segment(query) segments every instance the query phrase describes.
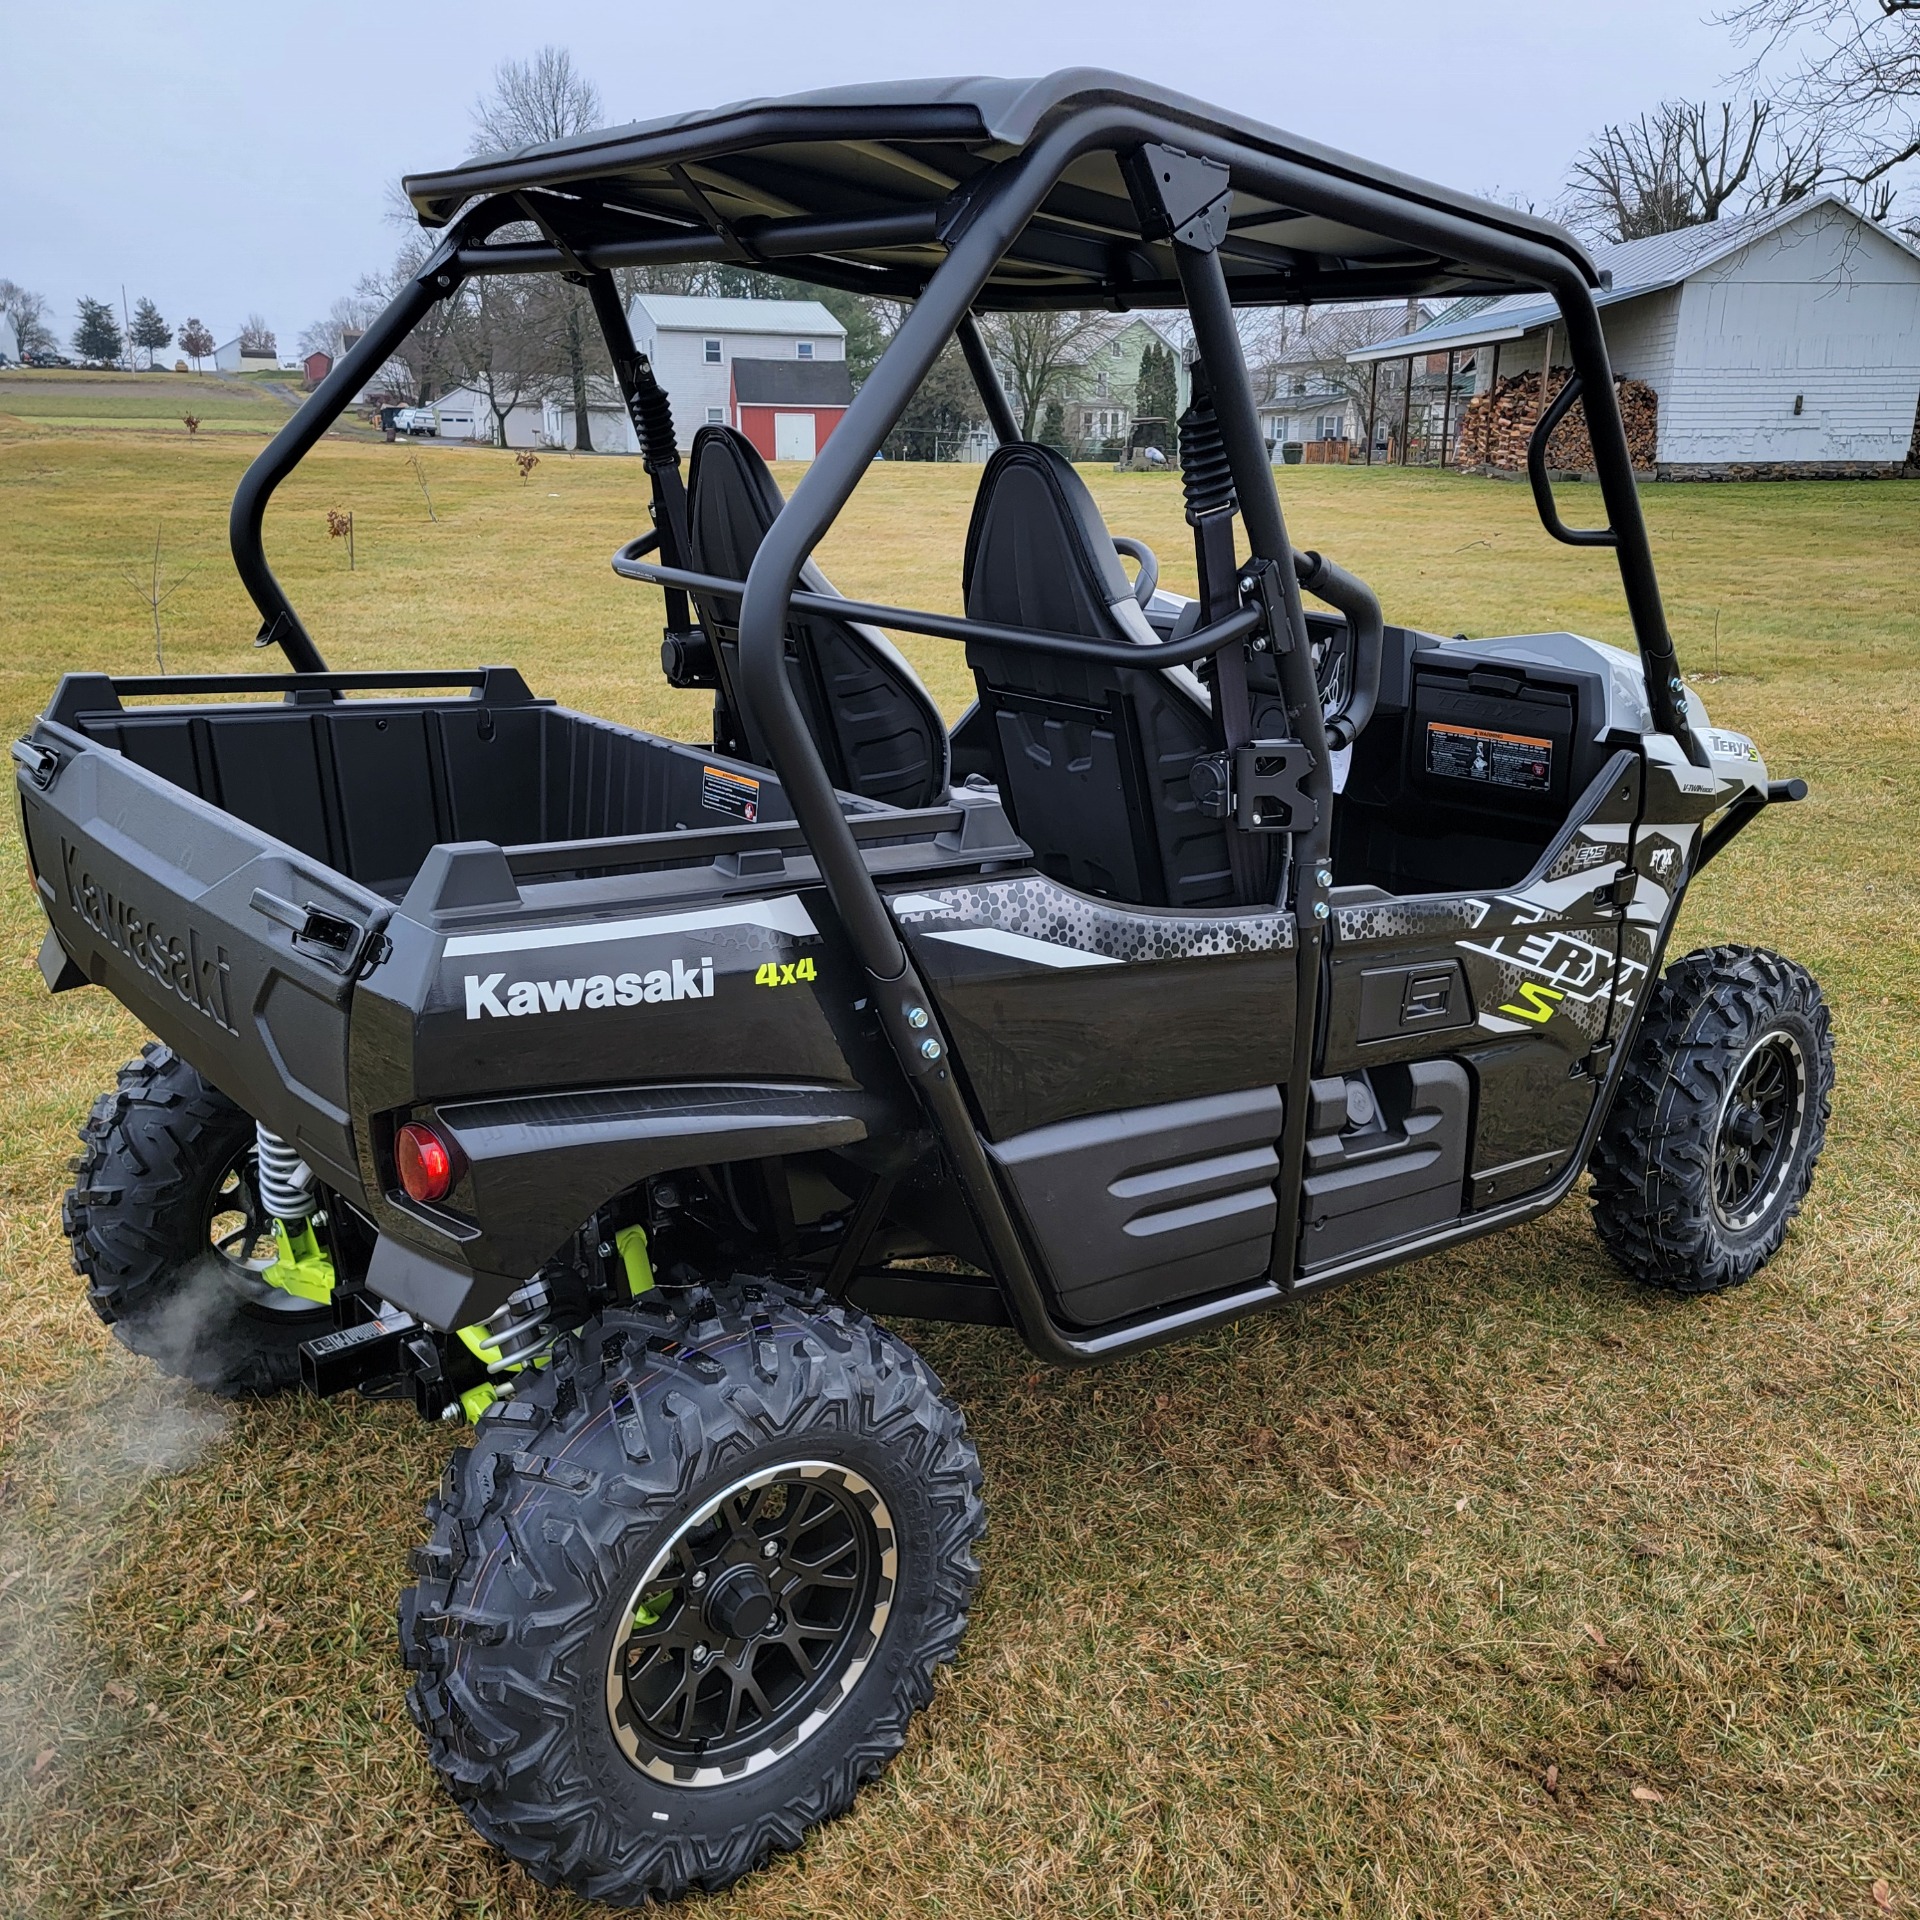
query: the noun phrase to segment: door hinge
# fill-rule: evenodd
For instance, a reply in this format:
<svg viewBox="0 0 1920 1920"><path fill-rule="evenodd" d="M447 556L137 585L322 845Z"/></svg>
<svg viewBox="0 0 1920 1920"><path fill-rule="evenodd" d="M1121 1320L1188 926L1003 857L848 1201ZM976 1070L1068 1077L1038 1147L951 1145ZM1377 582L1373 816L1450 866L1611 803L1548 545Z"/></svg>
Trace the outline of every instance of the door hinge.
<svg viewBox="0 0 1920 1920"><path fill-rule="evenodd" d="M1255 741L1226 753L1207 755L1193 762L1189 783L1198 810L1211 819L1230 819L1245 832L1305 832L1317 822L1317 803L1303 788L1316 763L1310 750L1297 741Z"/></svg>
<svg viewBox="0 0 1920 1920"><path fill-rule="evenodd" d="M1575 1061L1570 1071L1570 1077L1590 1077L1597 1083L1605 1079L1616 1044L1613 1038L1609 1037L1598 1042L1583 1056Z"/></svg>
<svg viewBox="0 0 1920 1920"><path fill-rule="evenodd" d="M1595 905L1623 911L1632 904L1635 897L1639 875L1635 868L1628 866L1622 868L1610 882L1596 889L1593 897Z"/></svg>

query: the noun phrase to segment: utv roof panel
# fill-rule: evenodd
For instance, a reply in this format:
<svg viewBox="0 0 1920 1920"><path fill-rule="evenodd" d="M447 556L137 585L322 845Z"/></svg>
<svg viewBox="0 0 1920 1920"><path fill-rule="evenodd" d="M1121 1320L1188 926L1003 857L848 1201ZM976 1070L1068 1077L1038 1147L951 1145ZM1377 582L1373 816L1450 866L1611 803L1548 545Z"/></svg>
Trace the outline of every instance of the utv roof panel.
<svg viewBox="0 0 1920 1920"><path fill-rule="evenodd" d="M828 284L910 298L938 266L982 175L1073 124L1136 125L1074 158L981 293L986 308L1181 305L1169 241L1145 236L1113 148L1158 139L1225 162L1234 173L1231 230L1222 254L1235 300L1248 304L1508 292L1533 284L1456 253L1410 243L1343 216L1356 199L1437 214L1467 230L1549 246L1594 286L1598 277L1580 245L1554 224L1411 177L1137 79L1097 69L1068 69L1040 79L963 78L860 86L754 101L615 128L409 177L405 187L426 227L444 227L466 211L474 239L529 220L588 265L723 260ZM503 242L497 260L511 266L512 241Z"/></svg>

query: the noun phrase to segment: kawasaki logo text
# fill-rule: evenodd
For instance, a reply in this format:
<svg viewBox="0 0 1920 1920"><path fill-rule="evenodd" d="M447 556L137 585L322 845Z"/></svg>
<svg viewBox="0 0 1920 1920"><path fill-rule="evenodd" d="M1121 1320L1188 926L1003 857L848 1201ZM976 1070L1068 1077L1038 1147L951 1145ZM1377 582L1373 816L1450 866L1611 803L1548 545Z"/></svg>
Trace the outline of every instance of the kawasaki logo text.
<svg viewBox="0 0 1920 1920"><path fill-rule="evenodd" d="M228 1010L229 963L226 949L215 942L204 944L199 930L190 924L163 925L153 918L149 909L115 890L112 882L97 877L82 864L81 849L62 838L61 846L68 905L97 934L110 943L151 978L226 1031L236 1032Z"/></svg>
<svg viewBox="0 0 1920 1920"><path fill-rule="evenodd" d="M590 975L556 980L519 980L507 984L504 972L464 976L466 1018L513 1017L562 1011L589 1010L714 997L713 959L707 955L696 962L673 960L670 970Z"/></svg>

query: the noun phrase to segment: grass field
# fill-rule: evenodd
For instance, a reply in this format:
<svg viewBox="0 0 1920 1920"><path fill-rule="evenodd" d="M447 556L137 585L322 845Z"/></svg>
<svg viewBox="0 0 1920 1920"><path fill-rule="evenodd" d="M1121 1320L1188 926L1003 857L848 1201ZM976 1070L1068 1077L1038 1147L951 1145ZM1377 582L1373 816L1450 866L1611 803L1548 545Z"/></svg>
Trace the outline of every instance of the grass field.
<svg viewBox="0 0 1920 1920"><path fill-rule="evenodd" d="M293 411L287 399L253 376L228 379L213 375L105 372L80 369L8 369L0 372L0 433L47 432L143 432L188 437L182 416L191 413L199 420L198 433L265 435L277 430ZM297 393L301 375L290 372L275 384Z"/></svg>
<svg viewBox="0 0 1920 1920"><path fill-rule="evenodd" d="M1781 1259L1745 1290L1691 1305L1639 1292L1608 1265L1577 1201L1544 1221L1181 1346L1076 1376L1040 1368L1003 1332L916 1332L968 1414L986 1463L992 1528L971 1636L901 1760L845 1820L702 1914L1091 1920L1116 1915L1871 1915L1920 1911L1920 1044L1920 484L1655 488L1646 500L1681 655L1717 720L1757 736L1775 773L1805 775L1813 797L1752 829L1689 899L1680 947L1732 936L1783 948L1818 971L1835 1006L1841 1075L1827 1164ZM88 1316L57 1228L74 1126L141 1034L103 995L45 996L31 962L40 927L9 821L0 870L0 1912L39 1915L573 1915L476 1842L430 1777L403 1708L391 1609L447 1437L357 1400L218 1407L156 1381ZM639 463L546 456L523 483L502 454L325 444L283 491L268 550L334 664L520 664L538 691L697 738L701 703L658 680L658 599L612 578L606 555L643 522ZM248 449L230 440L0 432L0 714L17 734L64 669L151 670L151 617L123 578L161 550L185 582L167 608L170 668L264 664L224 552L225 505ZM1294 535L1374 580L1393 618L1450 632L1562 626L1619 641L1627 628L1606 558L1551 546L1521 489L1451 476L1313 468L1283 476ZM954 608L974 469L877 466L821 559L846 591ZM1091 474L1111 526L1154 543L1173 582L1190 577L1175 481ZM966 696L958 650L907 641L949 710ZM325 528L329 507L355 512L357 571Z"/></svg>

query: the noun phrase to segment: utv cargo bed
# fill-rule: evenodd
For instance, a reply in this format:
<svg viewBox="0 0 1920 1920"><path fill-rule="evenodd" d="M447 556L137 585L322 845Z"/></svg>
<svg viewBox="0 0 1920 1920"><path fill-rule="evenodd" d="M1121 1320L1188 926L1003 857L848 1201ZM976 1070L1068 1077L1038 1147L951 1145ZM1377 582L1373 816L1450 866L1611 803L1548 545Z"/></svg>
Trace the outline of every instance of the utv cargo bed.
<svg viewBox="0 0 1920 1920"><path fill-rule="evenodd" d="M589 958L617 937L693 919L707 927L815 929L801 899L818 877L778 780L770 771L564 709L532 695L517 672L496 668L466 673L130 679L69 675L35 729L17 747L28 858L52 927L41 955L50 986L101 984L248 1112L294 1145L324 1182L376 1195L386 1185L363 1125L370 1100L405 1106L426 1070L440 1098L604 1083L607 1061L589 1029L567 1046L543 1030L537 1066L502 1056L533 1041L503 999L523 971L510 956L538 946ZM977 869L982 857L1024 854L990 800L907 811L848 795L842 805L874 872ZM775 1031L690 1029L686 1057L650 1063L686 1079L844 1081L845 1059L823 1022L784 1019ZM376 968L418 969L443 952L476 956L458 1046L433 1045L430 995L408 1009L377 993L355 1093L353 1012ZM667 993L712 997L712 954L663 965ZM566 1004L590 992L590 973L526 984ZM211 704L128 705L124 699L211 694L244 696ZM449 684L470 689L453 697L405 697Z"/></svg>

